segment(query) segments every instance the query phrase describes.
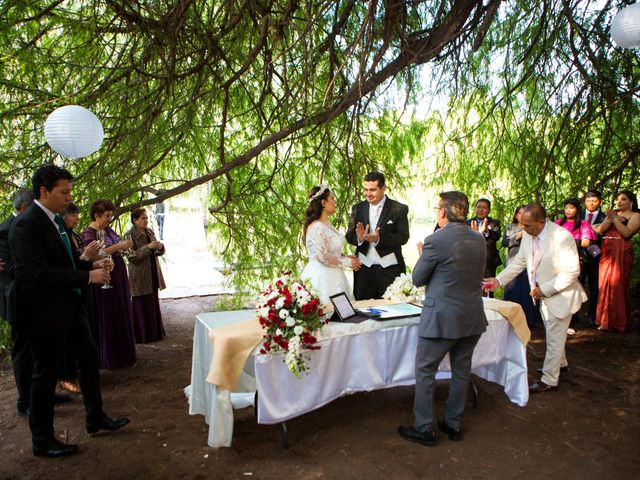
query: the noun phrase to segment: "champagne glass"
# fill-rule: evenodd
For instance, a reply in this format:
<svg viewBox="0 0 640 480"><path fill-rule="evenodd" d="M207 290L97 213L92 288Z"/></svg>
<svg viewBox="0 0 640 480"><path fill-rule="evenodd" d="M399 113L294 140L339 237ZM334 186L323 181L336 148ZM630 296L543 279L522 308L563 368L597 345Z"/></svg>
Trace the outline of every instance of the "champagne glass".
<svg viewBox="0 0 640 480"><path fill-rule="evenodd" d="M124 235L123 236L123 240L129 242L133 243L132 235L130 234L126 234ZM131 248L127 248L124 252L125 255L131 255L135 252L134 251L132 247Z"/></svg>
<svg viewBox="0 0 640 480"><path fill-rule="evenodd" d="M104 261L102 265L103 270L109 272L113 271L114 265L114 263L110 254L105 254L103 257ZM104 289L109 289L113 288L110 284L108 280L101 288Z"/></svg>
<svg viewBox="0 0 640 480"><path fill-rule="evenodd" d="M96 239L100 244L99 256L104 257L106 254L104 250L105 246L105 231L103 230L96 230Z"/></svg>

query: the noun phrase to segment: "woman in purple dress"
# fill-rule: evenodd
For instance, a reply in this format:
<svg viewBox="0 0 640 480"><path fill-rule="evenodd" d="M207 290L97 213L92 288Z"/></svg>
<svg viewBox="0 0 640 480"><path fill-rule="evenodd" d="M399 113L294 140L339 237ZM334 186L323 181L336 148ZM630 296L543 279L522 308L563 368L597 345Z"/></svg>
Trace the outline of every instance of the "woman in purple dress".
<svg viewBox="0 0 640 480"><path fill-rule="evenodd" d="M129 265L129 274L133 307L135 339L137 343L147 343L161 340L165 335L158 298L158 290L166 288L161 269L157 257L165 253L164 245L156 239L154 232L148 228L148 215L144 208L138 208L131 213L131 220L134 226L124 235L130 235L133 243L133 253L128 255Z"/></svg>
<svg viewBox="0 0 640 480"><path fill-rule="evenodd" d="M94 202L91 206L90 213L92 221L82 234L83 238L87 243L97 239L105 242L101 252L104 255L111 255L114 264L109 284L113 288L107 288L97 285L93 285L98 315L98 337L97 342L100 354L100 368L118 368L132 365L136 362L135 340L133 326L133 317L129 283L126 269L121 252L130 249L133 243L126 241L121 241L117 234L109 226L115 206L111 201L103 199Z"/></svg>

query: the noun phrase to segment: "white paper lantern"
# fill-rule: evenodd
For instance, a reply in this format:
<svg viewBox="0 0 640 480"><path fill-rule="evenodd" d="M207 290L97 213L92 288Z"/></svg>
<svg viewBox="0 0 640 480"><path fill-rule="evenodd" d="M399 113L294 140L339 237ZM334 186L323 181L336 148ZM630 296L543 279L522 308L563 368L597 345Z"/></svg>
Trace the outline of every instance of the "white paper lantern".
<svg viewBox="0 0 640 480"><path fill-rule="evenodd" d="M617 45L624 48L631 48L640 47L640 4L636 3L621 10L615 15L611 25L611 36Z"/></svg>
<svg viewBox="0 0 640 480"><path fill-rule="evenodd" d="M99 119L89 110L83 107L75 105L69 105L58 108L47 117L44 127L45 138L52 149L64 157L75 158L81 158L89 155L97 151L101 145L104 137L103 127Z"/></svg>

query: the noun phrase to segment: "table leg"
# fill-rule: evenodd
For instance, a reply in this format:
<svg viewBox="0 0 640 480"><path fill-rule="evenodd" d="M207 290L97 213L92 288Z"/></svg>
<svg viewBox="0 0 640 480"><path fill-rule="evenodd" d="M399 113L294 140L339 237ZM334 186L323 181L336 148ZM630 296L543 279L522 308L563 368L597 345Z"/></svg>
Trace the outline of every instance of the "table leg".
<svg viewBox="0 0 640 480"><path fill-rule="evenodd" d="M281 422L282 434L282 449L288 449L288 431L287 427L286 422ZM254 398L254 414L257 423L258 415L258 391L256 390Z"/></svg>
<svg viewBox="0 0 640 480"><path fill-rule="evenodd" d="M282 445L283 449L288 449L288 432L286 422L282 422L281 424L282 430Z"/></svg>

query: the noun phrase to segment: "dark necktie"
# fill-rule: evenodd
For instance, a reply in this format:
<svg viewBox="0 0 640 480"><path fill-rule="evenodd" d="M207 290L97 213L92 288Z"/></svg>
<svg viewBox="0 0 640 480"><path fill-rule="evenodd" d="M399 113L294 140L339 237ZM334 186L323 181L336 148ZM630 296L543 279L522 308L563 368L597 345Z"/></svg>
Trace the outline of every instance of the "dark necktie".
<svg viewBox="0 0 640 480"><path fill-rule="evenodd" d="M71 245L69 238L62 219L60 216L56 215L54 218L55 222L57 225L62 239L68 254L71 260L74 270L76 269L75 263L72 252Z"/></svg>
<svg viewBox="0 0 640 480"><path fill-rule="evenodd" d="M594 216L593 212L590 212L588 215L587 222L588 220L589 224L592 224L593 216Z"/></svg>

